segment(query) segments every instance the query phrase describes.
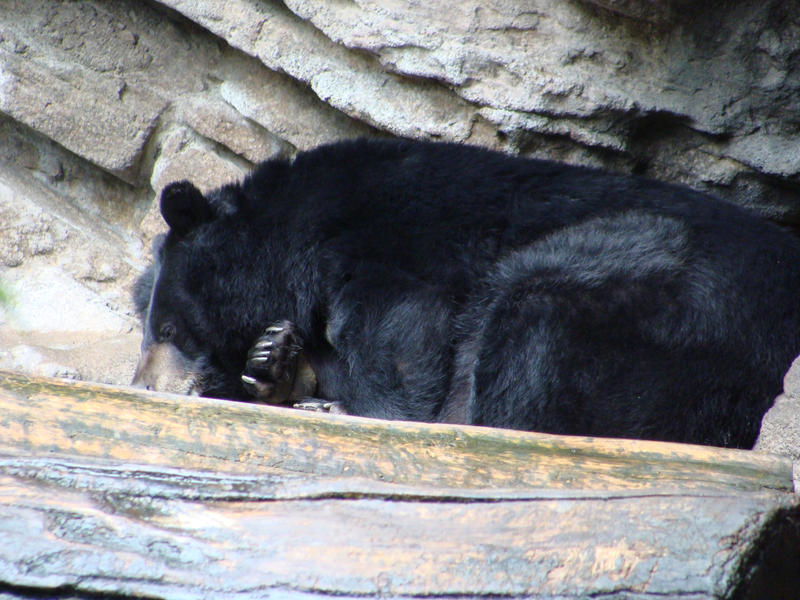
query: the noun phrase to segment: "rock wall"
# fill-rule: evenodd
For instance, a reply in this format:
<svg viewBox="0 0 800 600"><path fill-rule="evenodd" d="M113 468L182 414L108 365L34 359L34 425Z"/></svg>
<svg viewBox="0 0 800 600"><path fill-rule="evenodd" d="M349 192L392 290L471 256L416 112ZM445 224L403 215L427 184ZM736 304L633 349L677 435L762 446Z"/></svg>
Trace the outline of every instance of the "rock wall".
<svg viewBox="0 0 800 600"><path fill-rule="evenodd" d="M140 337L127 290L147 259L150 238L163 227L152 202L166 182L189 177L204 189L241 176L257 161L290 154L326 141L357 136L397 136L455 141L649 175L709 190L791 224L800 223L800 16L795 2L752 0L734 3L633 0L492 0L456 2L403 0L212 0L114 1L0 0L0 286L10 300L0 312L0 368L125 383L130 378Z"/></svg>
<svg viewBox="0 0 800 600"><path fill-rule="evenodd" d="M794 460L794 481L795 491L800 493L800 356L794 362L784 378L784 392L777 397L773 406L764 417L759 437L754 446L755 450L788 456Z"/></svg>

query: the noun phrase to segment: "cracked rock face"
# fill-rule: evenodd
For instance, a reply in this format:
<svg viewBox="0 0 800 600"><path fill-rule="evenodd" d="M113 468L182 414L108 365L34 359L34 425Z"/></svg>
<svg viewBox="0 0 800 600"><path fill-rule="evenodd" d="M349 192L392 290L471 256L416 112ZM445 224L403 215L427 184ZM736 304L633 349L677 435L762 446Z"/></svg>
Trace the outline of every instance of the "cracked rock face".
<svg viewBox="0 0 800 600"><path fill-rule="evenodd" d="M138 330L126 291L146 261L151 237L163 227L153 202L166 182L189 177L204 190L239 177L256 162L351 136L397 136L478 144L510 152L594 165L684 183L751 207L793 226L800 220L800 18L791 2L750 0L725 6L676 0L467 1L463 2L283 0L266 2L193 0L99 1L8 0L0 13L0 283L12 302L0 311L0 366L125 383L138 345Z"/></svg>

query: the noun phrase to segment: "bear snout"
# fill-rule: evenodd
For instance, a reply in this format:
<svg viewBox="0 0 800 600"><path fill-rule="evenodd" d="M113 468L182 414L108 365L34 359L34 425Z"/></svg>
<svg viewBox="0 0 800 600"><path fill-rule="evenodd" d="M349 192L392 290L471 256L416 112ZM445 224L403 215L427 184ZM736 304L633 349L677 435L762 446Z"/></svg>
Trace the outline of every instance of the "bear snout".
<svg viewBox="0 0 800 600"><path fill-rule="evenodd" d="M140 389L189 395L199 395L199 374L183 356L177 347L169 343L155 343L144 349L137 365L131 385Z"/></svg>

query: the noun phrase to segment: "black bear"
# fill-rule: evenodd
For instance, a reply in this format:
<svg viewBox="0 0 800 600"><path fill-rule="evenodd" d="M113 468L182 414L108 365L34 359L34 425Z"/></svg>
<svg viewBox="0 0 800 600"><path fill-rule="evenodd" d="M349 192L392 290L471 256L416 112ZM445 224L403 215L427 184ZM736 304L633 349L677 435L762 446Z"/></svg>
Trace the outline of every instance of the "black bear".
<svg viewBox="0 0 800 600"><path fill-rule="evenodd" d="M457 144L358 140L323 146L288 159L265 162L242 181L204 195L188 181L171 184L161 194L161 211L170 231L156 243L154 263L138 282L135 295L144 323L143 353L133 383L153 389L318 408L389 419L454 422L568 434L665 440L750 448L758 432L761 418L781 388L782 376L800 350L800 242L791 234L744 209L691 190L638 177L519 157Z"/></svg>

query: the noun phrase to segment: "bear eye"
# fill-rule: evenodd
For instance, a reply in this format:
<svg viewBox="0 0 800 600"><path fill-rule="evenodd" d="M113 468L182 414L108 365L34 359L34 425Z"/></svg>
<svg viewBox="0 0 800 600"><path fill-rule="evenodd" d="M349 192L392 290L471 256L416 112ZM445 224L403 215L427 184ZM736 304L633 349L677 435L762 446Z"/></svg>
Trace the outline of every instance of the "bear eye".
<svg viewBox="0 0 800 600"><path fill-rule="evenodd" d="M159 333L159 343L167 342L173 339L176 333L175 326L171 323L166 323L161 326Z"/></svg>

